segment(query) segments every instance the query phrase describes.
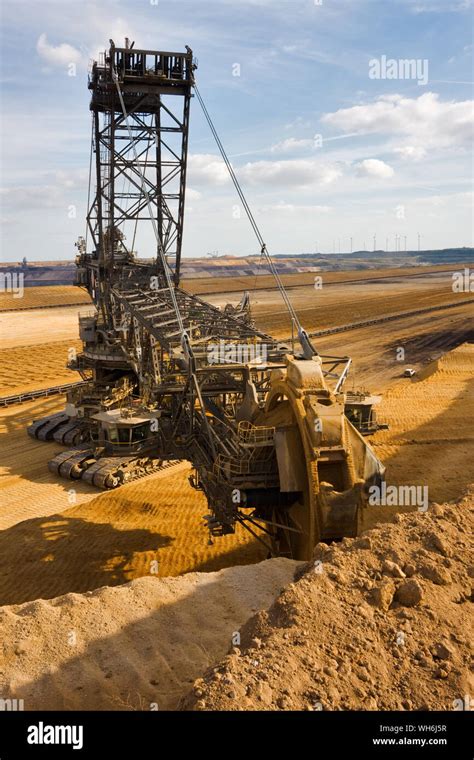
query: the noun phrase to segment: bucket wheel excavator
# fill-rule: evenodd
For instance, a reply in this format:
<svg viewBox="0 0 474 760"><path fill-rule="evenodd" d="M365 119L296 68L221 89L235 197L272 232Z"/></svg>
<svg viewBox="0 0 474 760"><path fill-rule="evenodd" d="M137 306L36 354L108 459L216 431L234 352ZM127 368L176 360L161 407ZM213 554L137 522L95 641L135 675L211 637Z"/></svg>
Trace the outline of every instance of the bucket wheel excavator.
<svg viewBox="0 0 474 760"><path fill-rule="evenodd" d="M385 470L364 436L376 427L371 403L345 395L343 388L351 363L350 357L321 357L298 320L195 82L196 63L189 47L185 53L138 49L126 39L124 47L111 46L92 66L90 77L92 124L91 183L96 189L87 216L87 236L78 240L77 284L89 290L94 310L78 319L83 349L68 365L79 372L83 382L69 393L64 411L31 423L29 434L41 440L53 440L67 447L51 460L48 467L60 476L86 481L101 488L113 488L180 460L192 463L191 485L205 494L209 505L208 528L213 536L231 533L239 522L267 546L270 554L310 560L316 542L357 535L361 528L370 486L380 484ZM296 340L282 343L254 327L247 293L237 306L216 307L179 287L183 228L190 101L193 93L199 101L259 243L260 251L280 290ZM140 259L136 252L139 244L149 253L149 259Z"/></svg>

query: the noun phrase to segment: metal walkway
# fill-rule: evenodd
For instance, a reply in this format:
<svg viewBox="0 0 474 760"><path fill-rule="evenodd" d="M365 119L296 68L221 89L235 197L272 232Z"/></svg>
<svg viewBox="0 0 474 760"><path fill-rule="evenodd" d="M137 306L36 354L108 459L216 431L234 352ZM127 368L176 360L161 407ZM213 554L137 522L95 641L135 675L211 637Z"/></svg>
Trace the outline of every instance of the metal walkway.
<svg viewBox="0 0 474 760"><path fill-rule="evenodd" d="M7 406L34 400L38 398L43 398L64 393L76 387L83 385L85 381L79 381L50 387L42 389L27 391L21 393L3 397L0 397L0 406L6 407Z"/></svg>

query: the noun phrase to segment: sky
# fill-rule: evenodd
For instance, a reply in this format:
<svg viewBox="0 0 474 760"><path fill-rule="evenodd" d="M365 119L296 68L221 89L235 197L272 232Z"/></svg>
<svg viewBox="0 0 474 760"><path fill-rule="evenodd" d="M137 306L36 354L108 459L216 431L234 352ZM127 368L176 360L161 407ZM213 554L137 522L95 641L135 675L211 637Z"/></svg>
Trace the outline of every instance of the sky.
<svg viewBox="0 0 474 760"><path fill-rule="evenodd" d="M1 83L1 177L2 259L7 261L69 259L75 255L74 241L85 232L90 144L90 119L87 74L90 61L113 40L120 46L127 35L138 48L182 50L189 44L198 60L197 83L271 253L275 254L384 249L395 250L398 235L400 249L473 246L472 203L473 88L472 84L473 0L95 0L2 0ZM210 253L247 255L260 253L247 219L239 211L238 200L195 97L191 105L187 193L183 256L203 256ZM152 255L152 239L149 250L138 250L140 256Z"/></svg>

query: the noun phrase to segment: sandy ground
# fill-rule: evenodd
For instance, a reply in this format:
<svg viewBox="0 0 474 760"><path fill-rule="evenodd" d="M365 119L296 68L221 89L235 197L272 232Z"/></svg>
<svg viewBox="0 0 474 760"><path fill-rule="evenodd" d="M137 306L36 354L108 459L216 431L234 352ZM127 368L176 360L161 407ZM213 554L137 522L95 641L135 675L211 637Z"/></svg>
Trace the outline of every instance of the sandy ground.
<svg viewBox="0 0 474 760"><path fill-rule="evenodd" d="M468 486L474 483L474 343L462 345L431 364L415 378L400 380L385 392L379 414L390 426L389 431L379 431L370 441L387 468L387 482L399 485L428 485L430 502L456 501L464 495Z"/></svg>
<svg viewBox="0 0 474 760"><path fill-rule="evenodd" d="M77 504L97 496L97 490L86 483L68 481L52 476L47 467L47 462L61 448L55 443L46 443L31 439L26 433L26 428L33 417L40 417L62 410L65 400L61 397L55 397L45 400L39 400L23 405L12 406L1 410L0 421L0 532L33 517L42 517L67 509L73 497ZM74 494L68 493L74 485Z"/></svg>
<svg viewBox="0 0 474 760"><path fill-rule="evenodd" d="M322 354L341 356L347 355L352 358L351 370L345 389L367 388L373 393L383 392L401 377L406 366L419 370L446 352L467 341L474 341L473 306L467 304L454 309L408 318L320 338L313 339L315 347ZM398 351L402 347L405 353L403 362L398 360Z"/></svg>
<svg viewBox="0 0 474 760"><path fill-rule="evenodd" d="M18 298L12 293L4 292L0 294L0 311L13 309L18 310L23 308L41 307L55 305L75 303L90 303L90 297L88 293L81 288L73 286L37 286L33 287L25 287L23 291L22 297Z"/></svg>
<svg viewBox="0 0 474 760"><path fill-rule="evenodd" d="M1 495L0 524L0 604L24 606L3 609L0 638L4 646L5 678L10 690L2 687L0 693L25 698L30 707L147 708L155 700L163 710L176 705L193 680L229 650L228 618L235 630L253 613L244 596L259 591L259 561L265 558L260 545L245 532L217 539L210 545L202 518L207 511L204 499L188 485L188 465L125 486L115 492L100 493L85 484L53 478L46 463L59 446L29 440L24 430L30 420L61 408L62 400L57 397L0 410ZM373 442L387 465L389 481L401 484L427 484L432 502L461 498L474 480L474 441L473 346L465 345L423 370L431 360L472 337L472 307L462 304L456 309L330 336L317 342L320 352L352 355L356 366L355 384L386 391L379 415L391 424L390 431L377 433ZM50 344L74 341L77 335L70 321L68 338L56 331L64 328L54 315L64 309L25 312L17 324L24 363L12 362L5 374L20 383L46 359L40 343L49 341L48 358L55 353ZM228 613L226 595L216 579L235 572L239 584L244 572L249 585L241 592L245 609L238 621ZM215 610L203 591L213 587L224 602ZM414 380L399 379L406 365L422 370ZM269 600L255 608L266 608L287 581L279 577ZM414 287L405 308L417 308L421 291ZM69 632L79 631L80 649L72 649L66 638ZM396 349L405 347L405 362L396 362ZM14 325L7 320L8 334L14 342ZM196 641L202 642L212 656L204 655ZM392 541L387 533L385 549ZM464 622L453 618L453 626ZM281 567L266 563L265 568Z"/></svg>
<svg viewBox="0 0 474 760"><path fill-rule="evenodd" d="M68 285L64 286L38 286L24 288L21 299L12 293L4 292L0 293L0 311L81 303L90 304L89 294L82 288ZM233 276L226 277L184 278L181 283L182 287L192 293L199 294L240 292L247 289L252 290L259 288L275 288L275 282L272 275ZM444 264L422 267L383 268L378 270L327 272L323 273L324 283L333 283L360 280L372 280L380 278L409 277L426 277L432 273L441 272L450 273L463 270L464 265L460 263L453 265ZM313 285L315 273L295 273L281 275L284 285L291 288L298 285ZM207 264L212 268L213 264L210 260ZM238 268L239 262L235 261Z"/></svg>
<svg viewBox="0 0 474 760"><path fill-rule="evenodd" d="M283 274L279 275L286 288L292 288L299 285L314 285L315 276L321 275L325 284L345 282L412 277L426 277L433 273L442 272L451 274L455 272L462 271L464 267L469 267L469 263L464 264L460 263L453 265L440 265L417 267L384 268L369 270L353 270ZM225 281L225 293L266 288L275 288L275 280L272 274L264 275L233 276L225 278L215 276L195 279L185 277L182 281L183 287L193 293L207 295L223 291L222 285Z"/></svg>
<svg viewBox="0 0 474 760"><path fill-rule="evenodd" d="M470 664L472 657L472 630L474 494L453 505L438 505L427 512L398 515L394 523L368 530L361 539L347 539L331 546L320 544L316 549L314 559L296 582L289 584L269 610L258 613L241 630L241 646L230 647L227 657L195 682L193 692L180 704L183 709L208 710L463 710L474 685Z"/></svg>
<svg viewBox="0 0 474 760"><path fill-rule="evenodd" d="M49 601L40 600L0 610L1 639L0 644L0 692L3 698L23 699L25 710L82 709L152 709L167 710L175 708L196 677L225 654L234 635L252 614L269 606L284 586L293 579L298 563L279 558L257 565L233 568L213 573L191 573L179 578L143 578L118 588L103 588L81 595L71 593Z"/></svg>
<svg viewBox="0 0 474 760"><path fill-rule="evenodd" d="M78 315L91 313L91 306L73 307L0 313L0 396L4 396L70 382L75 382L80 379L78 373L68 370L66 365L73 351L80 352L82 344L79 340Z"/></svg>
<svg viewBox="0 0 474 760"><path fill-rule="evenodd" d="M175 470L159 473L111 492L84 494L79 484L76 505L65 507L64 502L69 498L76 498L75 483L68 482L49 489L48 499L41 499L41 489L17 489L18 496L27 491L25 499L16 501L7 498L5 507L8 525L0 533L0 605L18 603L39 598L49 598L72 591L85 592L105 585L114 586L152 573L161 577L174 576L193 571L211 571L239 564L254 563L266 558L266 550L251 535L240 527L235 534L216 539L211 545L203 517L208 512L205 498L191 489L188 482L189 466L181 463ZM29 495L31 505L29 518L25 506ZM36 492L36 505L30 496ZM17 522L13 523L14 509Z"/></svg>
<svg viewBox="0 0 474 760"><path fill-rule="evenodd" d="M16 348L41 344L57 341L75 340L79 338L78 315L93 313L91 305L81 307L73 306L41 310L34 309L27 311L0 313L0 334L2 338L2 348Z"/></svg>
<svg viewBox="0 0 474 760"><path fill-rule="evenodd" d="M369 282L359 283L334 284L329 287L323 287L319 290L310 285L293 288L291 292L291 301L301 323L307 331L313 331L401 312L472 299L472 293L453 293L451 273L440 273L433 275L373 280ZM291 332L291 323L290 318L279 293L272 290L264 291L250 292L253 316L258 327L267 331L279 338L289 336ZM206 297L212 303L221 306L229 301L234 302L236 297L224 293ZM474 306L471 302L470 309L474 314Z"/></svg>
<svg viewBox="0 0 474 760"><path fill-rule="evenodd" d="M417 367L474 335L472 324L473 304L461 304L473 294L452 294L450 275L446 273L376 280L362 284L343 284L316 291L310 285L291 290L291 298L306 329L313 330L408 310L459 301L459 308L408 319L313 340L319 352L349 354L354 358L353 377L372 386L370 390L379 390L400 374L400 363L396 361L396 348L405 347L407 364ZM76 380L78 376L65 368L69 350L79 347L77 313L90 313L90 306L85 306L0 314L0 333L2 337L0 355L0 396ZM274 291L258 292L252 297L253 311L259 327L279 337L287 337L290 331L287 316L282 308L279 294ZM220 305L227 302L229 294L218 294L209 299ZM238 295L233 295L231 300L237 302Z"/></svg>
<svg viewBox="0 0 474 760"><path fill-rule="evenodd" d="M189 486L190 465L183 463L111 492L102 492L81 481L70 481L55 477L47 468L47 461L61 448L55 443L45 443L31 439L24 432L32 414L39 417L61 409L62 399L56 398L1 410L0 451L2 466L0 473L0 604L17 603L41 597L48 598L72 591L83 592L105 585L115 585L149 574L152 563L158 563L157 571L160 576L178 575L193 570L210 571L233 565L257 562L265 558L266 552L260 543L238 525L237 534L215 539L211 545L203 517L208 512L205 498ZM26 552L29 560L23 561Z"/></svg>
<svg viewBox="0 0 474 760"><path fill-rule="evenodd" d="M27 391L50 387L80 380L78 373L68 369L66 365L73 352L80 352L82 343L77 339L70 339L64 341L60 341L0 349L0 396L7 396Z"/></svg>
<svg viewBox="0 0 474 760"><path fill-rule="evenodd" d="M71 591L82 592L104 585L115 585L149 574L152 562L158 562L159 576L172 576L195 570L215 570L232 565L256 562L265 558L264 548L239 526L237 534L215 539L211 546L203 517L208 511L204 497L192 489L188 482L189 469L185 464L180 470L153 476L111 492L99 493L83 483L56 479L47 471L47 460L59 448L54 444L43 444L25 437L22 428L28 418L29 404L9 410L8 424L9 436L0 435L0 445L4 445L3 503L0 539L0 604L18 603L39 597L51 597ZM458 499L474 481L474 399L471 388L474 365L474 347L467 345L459 348L428 369L424 378L400 381L388 392L380 414L391 426L389 431L381 431L372 439L377 452L386 464L388 482L401 485L428 485L430 501ZM60 402L56 399L41 403L56 409ZM29 546L28 562L22 562L25 546Z"/></svg>

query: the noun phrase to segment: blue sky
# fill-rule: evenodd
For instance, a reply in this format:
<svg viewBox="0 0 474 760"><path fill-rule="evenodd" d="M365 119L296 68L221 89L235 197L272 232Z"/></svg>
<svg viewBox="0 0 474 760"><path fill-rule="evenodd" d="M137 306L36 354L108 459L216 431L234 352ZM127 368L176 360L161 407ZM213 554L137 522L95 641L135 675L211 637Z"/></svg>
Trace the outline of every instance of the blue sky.
<svg viewBox="0 0 474 760"><path fill-rule="evenodd" d="M90 124L87 70L90 59L107 46L110 37L119 45L127 35L140 47L183 50L190 44L198 60L197 82L272 253L349 250L351 236L354 249L380 247L394 249L396 235L414 249L420 232L422 248L472 245L472 0L157 0L2 0L2 259L71 259L76 238L85 231ZM195 98L191 113L188 195L184 242L185 256L201 256L210 251L244 255L259 252L246 220L235 215L237 201ZM414 60L427 76L407 79L402 68L394 68L398 78L370 78L370 68L384 56L390 61ZM76 76L68 76L70 62L76 65ZM150 255L146 239L139 255Z"/></svg>

